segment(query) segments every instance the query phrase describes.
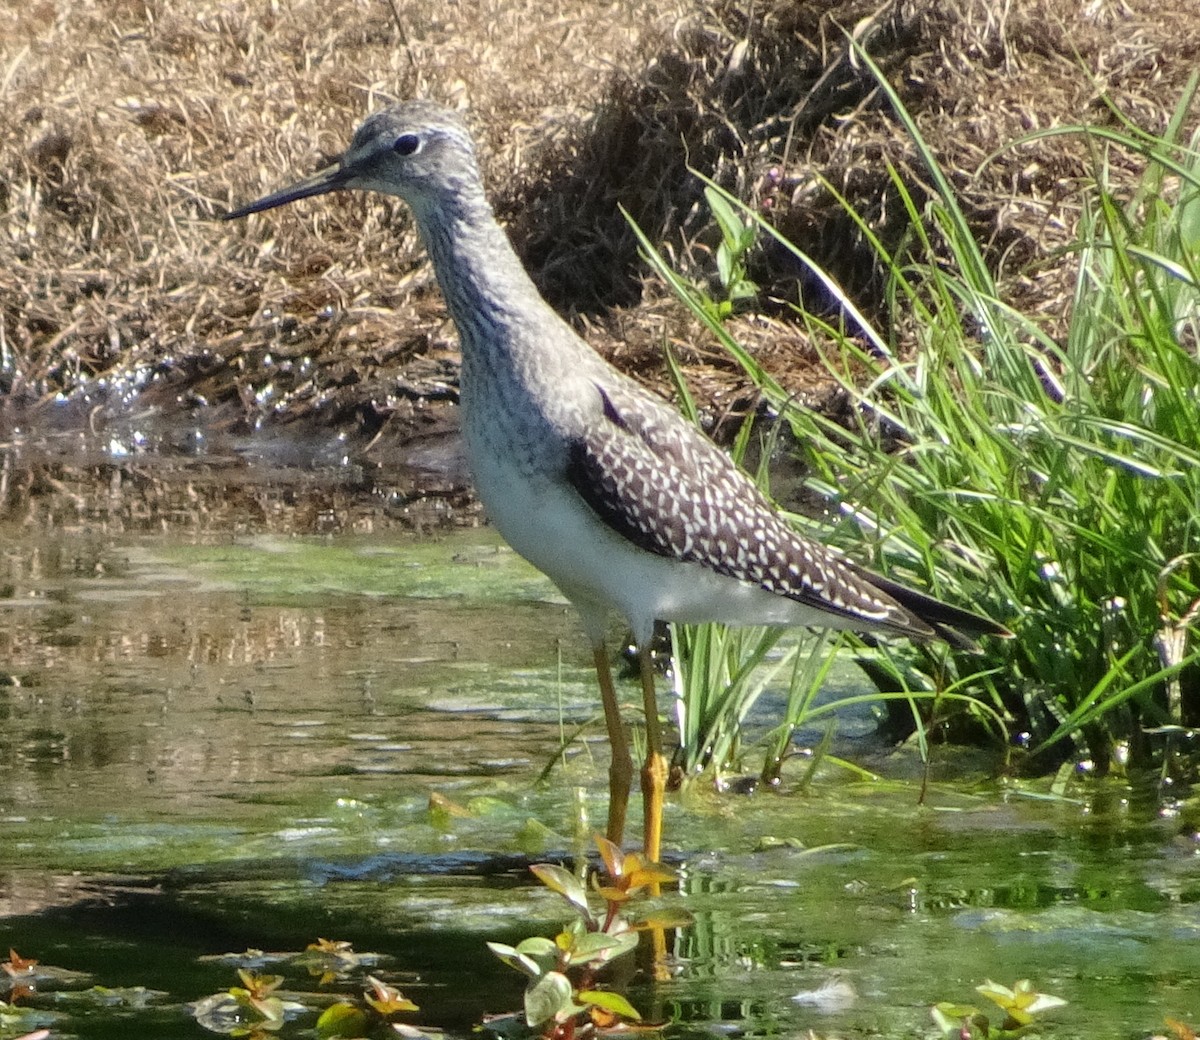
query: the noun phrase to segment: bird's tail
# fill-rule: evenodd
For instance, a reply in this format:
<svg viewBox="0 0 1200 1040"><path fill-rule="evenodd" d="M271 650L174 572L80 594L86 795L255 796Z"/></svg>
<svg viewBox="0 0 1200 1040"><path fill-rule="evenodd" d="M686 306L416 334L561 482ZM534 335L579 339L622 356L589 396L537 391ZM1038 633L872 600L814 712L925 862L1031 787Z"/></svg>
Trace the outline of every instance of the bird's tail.
<svg viewBox="0 0 1200 1040"><path fill-rule="evenodd" d="M972 636L1012 637L1013 633L1004 626L982 615L950 605L927 594L874 573L864 571L862 575L876 587L927 625L942 639L953 646L969 650L977 650L978 646Z"/></svg>

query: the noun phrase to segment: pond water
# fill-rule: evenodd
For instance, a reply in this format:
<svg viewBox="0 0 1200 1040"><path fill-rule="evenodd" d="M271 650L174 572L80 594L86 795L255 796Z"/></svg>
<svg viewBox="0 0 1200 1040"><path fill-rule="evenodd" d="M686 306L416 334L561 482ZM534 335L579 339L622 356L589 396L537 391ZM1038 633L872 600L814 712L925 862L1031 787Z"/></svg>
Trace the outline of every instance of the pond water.
<svg viewBox="0 0 1200 1040"><path fill-rule="evenodd" d="M24 1012L0 1009L0 1039L47 1026L53 1035L204 1037L188 1004L236 985L238 964L284 974L289 997L306 1006L278 1035L312 1036L317 1010L339 993L361 993L366 971L396 985L420 1007L406 1022L466 1037L485 1014L519 1010L523 980L492 957L483 943L552 934L570 917L563 903L532 880L526 866L542 860L571 863L605 819L606 751L586 645L571 614L549 585L483 530L417 540L392 533L304 538L207 533L187 538L22 527L0 528L0 948L40 961L32 994L0 975L0 997ZM652 903L691 922L667 932L667 971L654 971L645 949L615 967L613 979L645 1017L675 1035L936 1036L929 1009L938 1000L985 1005L975 986L1024 979L1070 1003L1046 1016L1046 1032L1063 1037L1131 1037L1167 1032L1167 1017L1200 1026L1200 854L1180 823L1131 786L1085 782L1055 798L1046 783L1003 782L943 752L927 804L920 806L913 755L875 747L860 718L845 721L839 752L866 757L879 779L866 782L830 768L802 787L799 762L778 790L738 797L698 783L668 804L667 845L681 881ZM350 941L364 960L322 982L292 956L319 938ZM582 726L545 783L537 778Z"/></svg>

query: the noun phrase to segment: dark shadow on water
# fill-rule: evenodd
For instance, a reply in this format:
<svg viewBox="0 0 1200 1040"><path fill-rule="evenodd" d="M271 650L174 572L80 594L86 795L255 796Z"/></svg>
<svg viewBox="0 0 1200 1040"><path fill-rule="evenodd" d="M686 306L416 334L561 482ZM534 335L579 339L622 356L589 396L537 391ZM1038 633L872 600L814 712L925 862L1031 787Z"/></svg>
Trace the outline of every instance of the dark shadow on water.
<svg viewBox="0 0 1200 1040"><path fill-rule="evenodd" d="M466 1036L485 1013L509 1009L520 993L513 974L491 957L477 932L443 927L399 930L374 924L369 904L356 913L343 904L331 909L319 888L312 891L305 900L282 904L215 884L180 889L144 880L141 887L125 878L120 886L77 904L4 921L4 934L23 951L39 951L39 960L86 973L105 988L144 987L170 995L156 1011L136 1015L139 1035L196 1037L199 1029L181 1005L239 984L233 965L204 959L251 950L299 952L323 935L351 942L356 950L380 955L379 975L394 982L420 1006L419 1020ZM284 989L304 993L360 995L361 976L320 988L317 980L294 968L269 965L263 971L285 973ZM129 1035L129 1012L95 1009L79 1031L88 1036ZM46 993L32 1002L54 1004ZM111 1032L102 1023L111 1014Z"/></svg>

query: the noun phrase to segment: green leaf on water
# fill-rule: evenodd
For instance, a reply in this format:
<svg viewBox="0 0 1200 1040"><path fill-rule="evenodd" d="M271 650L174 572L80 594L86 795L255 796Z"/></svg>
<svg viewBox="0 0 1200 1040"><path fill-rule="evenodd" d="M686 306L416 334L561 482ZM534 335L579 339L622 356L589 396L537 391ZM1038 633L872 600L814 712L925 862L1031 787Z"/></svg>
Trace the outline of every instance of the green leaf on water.
<svg viewBox="0 0 1200 1040"><path fill-rule="evenodd" d="M317 1020L316 1029L318 1036L326 1040L333 1040L333 1038L351 1038L366 1035L369 1023L368 1016L360 1009L349 1003L339 1002L331 1005L325 1009Z"/></svg>
<svg viewBox="0 0 1200 1040"><path fill-rule="evenodd" d="M538 854L545 854L548 849L561 847L561 839L555 832L539 821L532 819L527 819L521 826L513 838L514 845L519 849L531 855Z"/></svg>

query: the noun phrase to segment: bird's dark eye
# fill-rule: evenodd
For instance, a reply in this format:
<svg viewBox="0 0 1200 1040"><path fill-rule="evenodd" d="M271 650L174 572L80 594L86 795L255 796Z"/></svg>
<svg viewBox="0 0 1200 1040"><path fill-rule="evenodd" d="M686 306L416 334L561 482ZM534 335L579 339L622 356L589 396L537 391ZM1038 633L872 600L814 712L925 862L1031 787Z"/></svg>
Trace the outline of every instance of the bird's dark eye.
<svg viewBox="0 0 1200 1040"><path fill-rule="evenodd" d="M412 155L418 151L421 145L421 140L418 135L411 133L406 133L398 137L393 146L393 150L397 153L404 156Z"/></svg>

